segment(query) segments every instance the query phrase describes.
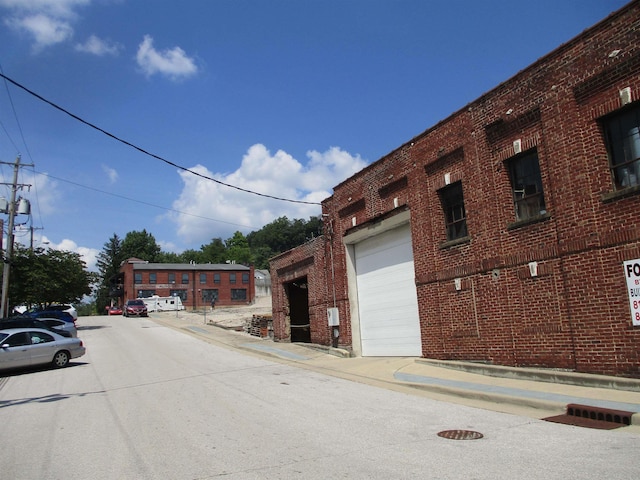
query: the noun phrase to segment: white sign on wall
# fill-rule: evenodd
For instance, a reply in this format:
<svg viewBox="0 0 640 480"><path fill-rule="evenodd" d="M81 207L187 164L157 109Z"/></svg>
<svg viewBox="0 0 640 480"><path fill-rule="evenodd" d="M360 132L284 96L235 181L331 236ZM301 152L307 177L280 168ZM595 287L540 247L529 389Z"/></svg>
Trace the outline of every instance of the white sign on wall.
<svg viewBox="0 0 640 480"><path fill-rule="evenodd" d="M626 281L632 319L632 324L635 326L640 326L640 259L625 261L623 264Z"/></svg>

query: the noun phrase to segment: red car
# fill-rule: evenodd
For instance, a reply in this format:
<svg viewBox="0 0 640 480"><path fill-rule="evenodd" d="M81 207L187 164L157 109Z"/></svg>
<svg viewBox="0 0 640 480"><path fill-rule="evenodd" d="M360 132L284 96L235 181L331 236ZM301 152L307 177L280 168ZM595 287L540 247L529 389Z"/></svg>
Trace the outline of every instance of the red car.
<svg viewBox="0 0 640 480"><path fill-rule="evenodd" d="M148 316L147 307L144 302L140 299L135 299L133 300L128 300L125 305L123 310L123 314L125 317L134 316L139 316L144 317Z"/></svg>
<svg viewBox="0 0 640 480"><path fill-rule="evenodd" d="M117 306L112 306L107 309L108 311L108 315L122 315L123 313L123 312L121 308Z"/></svg>

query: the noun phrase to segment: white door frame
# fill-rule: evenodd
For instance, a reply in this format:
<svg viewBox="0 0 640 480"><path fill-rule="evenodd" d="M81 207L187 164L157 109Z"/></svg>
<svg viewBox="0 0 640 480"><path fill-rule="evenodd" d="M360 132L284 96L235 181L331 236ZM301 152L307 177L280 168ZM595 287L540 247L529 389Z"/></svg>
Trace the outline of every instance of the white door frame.
<svg viewBox="0 0 640 480"><path fill-rule="evenodd" d="M357 286L357 276L355 261L355 245L370 237L378 235L401 226L410 222L410 211L406 210L396 215L384 219L379 222L358 230L344 237L343 242L345 246L348 293L350 308L350 315L353 353L357 356L362 356L361 325L359 314L359 304Z"/></svg>

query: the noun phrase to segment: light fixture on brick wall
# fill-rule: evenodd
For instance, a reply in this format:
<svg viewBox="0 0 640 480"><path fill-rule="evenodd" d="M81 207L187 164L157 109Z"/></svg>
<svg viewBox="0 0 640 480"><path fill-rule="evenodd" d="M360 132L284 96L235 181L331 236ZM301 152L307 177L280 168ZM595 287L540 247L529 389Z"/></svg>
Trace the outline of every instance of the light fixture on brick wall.
<svg viewBox="0 0 640 480"><path fill-rule="evenodd" d="M529 270L531 277L537 277L538 275L538 263L534 261L535 262L529 262L528 264Z"/></svg>
<svg viewBox="0 0 640 480"><path fill-rule="evenodd" d="M516 154L521 153L522 149L522 146L521 139L518 139L513 142L514 153Z"/></svg>
<svg viewBox="0 0 640 480"><path fill-rule="evenodd" d="M628 104L632 102L632 97L631 90L630 86L620 90L619 92L621 104L623 106Z"/></svg>

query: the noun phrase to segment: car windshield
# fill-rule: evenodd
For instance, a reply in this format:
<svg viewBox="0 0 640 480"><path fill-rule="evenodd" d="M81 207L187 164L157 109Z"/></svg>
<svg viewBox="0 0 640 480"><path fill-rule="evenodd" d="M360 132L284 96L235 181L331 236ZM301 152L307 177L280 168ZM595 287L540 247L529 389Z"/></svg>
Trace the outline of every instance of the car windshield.
<svg viewBox="0 0 640 480"><path fill-rule="evenodd" d="M0 333L0 344L10 335L5 333L4 333Z"/></svg>
<svg viewBox="0 0 640 480"><path fill-rule="evenodd" d="M133 300L129 302L129 305L144 305L144 302L141 300Z"/></svg>

